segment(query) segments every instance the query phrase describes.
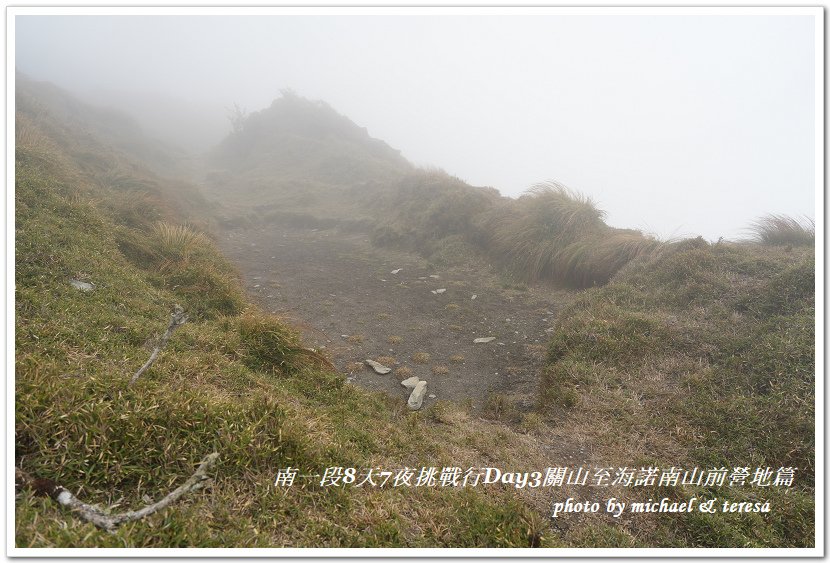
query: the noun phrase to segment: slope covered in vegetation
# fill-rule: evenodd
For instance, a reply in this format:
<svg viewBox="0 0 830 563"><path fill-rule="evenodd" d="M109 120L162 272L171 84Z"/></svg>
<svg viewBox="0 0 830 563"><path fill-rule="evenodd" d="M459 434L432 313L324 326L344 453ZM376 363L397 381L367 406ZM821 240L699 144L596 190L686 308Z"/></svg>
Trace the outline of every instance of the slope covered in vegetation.
<svg viewBox="0 0 830 563"><path fill-rule="evenodd" d="M649 258L631 264L605 287L585 291L562 313L551 342L540 388L541 409L567 433L573 432L592 445L596 462L615 466L728 468L749 467L753 477L756 468L771 468L774 477L780 468L796 468L794 486L687 486L665 492L678 501L695 496L734 502L770 500L771 514L676 515L654 517L654 532L643 537L643 525L603 527L607 542L623 545L650 543L668 546L719 545L754 547L813 545L815 529L815 266L812 246L782 247L725 243L711 245L699 239L666 245ZM619 497L632 499L638 495L630 490L617 491Z"/></svg>
<svg viewBox="0 0 830 563"><path fill-rule="evenodd" d="M402 404L346 384L343 376L329 371L325 358L303 346L297 333L274 316L265 314L245 300L233 270L206 235L185 221L199 214L183 204L196 194L185 184L164 181L87 134L79 136L53 113L27 111L33 99L19 105L15 173L16 236L15 341L15 466L31 475L54 480L84 501L125 511L158 499L189 477L200 460L213 451L219 454L210 485L162 512L107 533L83 522L51 500L20 489L16 499L15 543L19 547L69 547L490 546L527 546L543 526L540 517L506 490L436 490L432 488L319 487L317 479L302 478L292 487L274 487L277 471L293 466L304 476L321 473L328 466L401 468L460 463L487 446L470 431L433 429L425 423L428 413L409 413ZM126 386L163 331L174 302L182 305L190 315L155 363L131 388ZM490 453L506 462L517 446ZM79 290L72 281L92 284L92 291Z"/></svg>
<svg viewBox="0 0 830 563"><path fill-rule="evenodd" d="M657 242L634 231L609 228L594 203L557 185L545 185L514 201L439 172L416 170L328 108L299 99L300 115L288 118L281 103L252 118L220 150L223 169L213 169L212 189L240 206L231 211L244 221L329 221L370 233L377 245L394 245L453 262L475 253L528 281L540 280L585 289L557 316L535 411L518 418L521 428L472 417L463 405L443 403L423 412L409 412L403 403L350 385L282 319L263 312L246 300L235 271L210 240L213 208L192 185L159 175L164 169L140 147L153 146L132 127L118 129L119 144L105 137L111 118L79 105L59 91L24 82L17 96L15 182L15 466L32 475L52 479L85 501L120 510L142 506L182 483L209 452L219 453L212 484L162 512L107 533L82 522L50 500L23 488L16 496L16 546L259 547L300 546L793 547L814 545L815 291L813 232L775 216L758 223L756 243ZM771 514L639 514L632 518L580 515L552 522L546 518L554 492L510 487L320 487L317 476L328 466L396 469L427 466L494 467L533 470L569 463L596 468L697 467L796 468L793 487L682 486L647 489L608 488L602 494L636 502L658 494L676 501L694 496L736 501L770 500ZM177 330L155 364L130 388L126 383L148 357L177 302L191 318ZM292 488L273 485L278 470L295 467L300 475ZM554 494L592 500L597 490L567 486ZM573 443L583 446L587 457L566 462L563 455ZM511 413L507 400L498 399L492 410ZM323 146L340 169L314 151ZM241 207L254 195L258 209Z"/></svg>
<svg viewBox="0 0 830 563"><path fill-rule="evenodd" d="M500 196L496 189L475 187L442 171L416 169L383 142L370 138L367 132L322 102L312 102L287 91L268 108L240 119L236 130L221 143L210 159L209 182L219 201L240 206L232 212L254 222L285 221L309 225L343 224L370 233L377 244L416 250L428 257L455 260L471 253L483 256L523 282L543 280L578 288L602 285L629 260L656 247L656 241L637 231L610 228L603 221L604 215L592 201L556 183L538 185L517 200ZM249 203L252 199L257 202L254 210Z"/></svg>

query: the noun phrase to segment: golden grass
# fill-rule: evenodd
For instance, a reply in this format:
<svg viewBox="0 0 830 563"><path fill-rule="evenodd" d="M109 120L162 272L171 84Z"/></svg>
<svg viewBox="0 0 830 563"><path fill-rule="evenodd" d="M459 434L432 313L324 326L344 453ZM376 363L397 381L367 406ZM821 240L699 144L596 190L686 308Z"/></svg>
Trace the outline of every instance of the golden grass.
<svg viewBox="0 0 830 563"><path fill-rule="evenodd" d="M429 362L431 358L431 354L424 352L418 352L412 355L412 361L418 364L425 364Z"/></svg>
<svg viewBox="0 0 830 563"><path fill-rule="evenodd" d="M375 358L377 362L388 366L397 364L398 362L396 358L391 356L383 355L384 356L379 356Z"/></svg>
<svg viewBox="0 0 830 563"><path fill-rule="evenodd" d="M188 260L191 255L202 248L210 244L209 239L203 234L186 225L176 225L165 222L158 222L153 226L152 230L158 250L165 256L184 260Z"/></svg>

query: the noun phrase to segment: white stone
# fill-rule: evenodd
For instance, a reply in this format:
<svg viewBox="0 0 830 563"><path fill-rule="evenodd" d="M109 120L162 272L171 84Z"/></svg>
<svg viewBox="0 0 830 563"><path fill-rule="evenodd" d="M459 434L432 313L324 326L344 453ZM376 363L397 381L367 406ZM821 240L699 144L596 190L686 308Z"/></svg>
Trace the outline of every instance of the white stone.
<svg viewBox="0 0 830 563"><path fill-rule="evenodd" d="M82 281L75 279L71 279L70 282L72 286L79 290L87 292L93 290L95 286L91 283Z"/></svg>
<svg viewBox="0 0 830 563"><path fill-rule="evenodd" d="M401 385L409 389L414 389L420 380L417 376L413 376L401 381Z"/></svg>
<svg viewBox="0 0 830 563"><path fill-rule="evenodd" d="M494 338L496 337L480 337L482 338L477 338L472 342L477 343L488 343L496 339Z"/></svg>
<svg viewBox="0 0 830 563"><path fill-rule="evenodd" d="M398 274L401 270L402 272L402 268L399 268L392 271L391 270L391 274Z"/></svg>
<svg viewBox="0 0 830 563"><path fill-rule="evenodd" d="M442 288L440 289L432 290L432 293L435 294L441 294L445 292L446 290L446 288Z"/></svg>
<svg viewBox="0 0 830 563"><path fill-rule="evenodd" d="M420 381L415 387L410 395L407 403L408 407L412 410L419 410L422 406L424 397L426 393L427 381Z"/></svg>
<svg viewBox="0 0 830 563"><path fill-rule="evenodd" d="M364 362L371 367L376 373L381 374L386 374L390 372L391 368L385 366L379 363L368 359Z"/></svg>

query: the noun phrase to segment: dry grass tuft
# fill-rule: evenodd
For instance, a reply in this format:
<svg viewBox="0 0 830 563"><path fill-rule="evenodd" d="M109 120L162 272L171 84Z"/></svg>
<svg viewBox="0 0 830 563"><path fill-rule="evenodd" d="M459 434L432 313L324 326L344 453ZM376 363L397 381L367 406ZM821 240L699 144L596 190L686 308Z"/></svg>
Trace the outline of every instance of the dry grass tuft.
<svg viewBox="0 0 830 563"><path fill-rule="evenodd" d="M455 354L455 355L450 356L449 360L453 363L463 363L466 359L464 355L459 354Z"/></svg>
<svg viewBox="0 0 830 563"><path fill-rule="evenodd" d="M781 214L770 214L755 221L750 225L749 229L752 234L751 240L760 244L780 246L815 246L815 221L807 217L797 218Z"/></svg>
<svg viewBox="0 0 830 563"><path fill-rule="evenodd" d="M384 356L379 356L375 358L375 361L382 364L387 366L394 365L398 363L395 357L383 355Z"/></svg>
<svg viewBox="0 0 830 563"><path fill-rule="evenodd" d="M431 370L434 375L441 376L449 374L450 370L446 366L440 365L434 365Z"/></svg>
<svg viewBox="0 0 830 563"><path fill-rule="evenodd" d="M424 352L418 352L412 355L412 361L418 364L425 364L429 362L431 358L431 354Z"/></svg>
<svg viewBox="0 0 830 563"><path fill-rule="evenodd" d="M180 259L185 261L189 259L192 254L210 244L209 239L203 234L186 225L175 225L164 222L157 222L153 227L152 231L155 237L158 250L164 255L170 257Z"/></svg>
<svg viewBox="0 0 830 563"><path fill-rule="evenodd" d="M396 345L401 343L403 339L399 336L393 335L387 338L387 342L391 345Z"/></svg>

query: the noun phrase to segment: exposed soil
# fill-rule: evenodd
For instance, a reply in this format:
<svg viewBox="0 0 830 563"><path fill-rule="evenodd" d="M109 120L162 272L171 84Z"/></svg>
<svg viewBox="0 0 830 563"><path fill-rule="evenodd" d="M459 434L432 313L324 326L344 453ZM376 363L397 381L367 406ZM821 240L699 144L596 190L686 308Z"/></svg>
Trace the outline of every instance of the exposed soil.
<svg viewBox="0 0 830 563"><path fill-rule="evenodd" d="M492 394L504 394L521 410L531 409L535 401L540 371L555 314L568 294L543 286L512 286L486 264L438 268L416 255L373 246L365 234L345 233L338 229L314 229L274 224L256 227L227 230L221 236L220 247L241 269L248 292L264 309L279 314L302 331L307 345L324 350L339 370L355 384L407 400L409 392L399 382L412 374L428 382L425 408L439 400L470 401L472 410L482 410ZM374 359L393 369L391 374L378 375L363 362L367 359ZM477 337L496 337L489 343L473 344Z"/></svg>

